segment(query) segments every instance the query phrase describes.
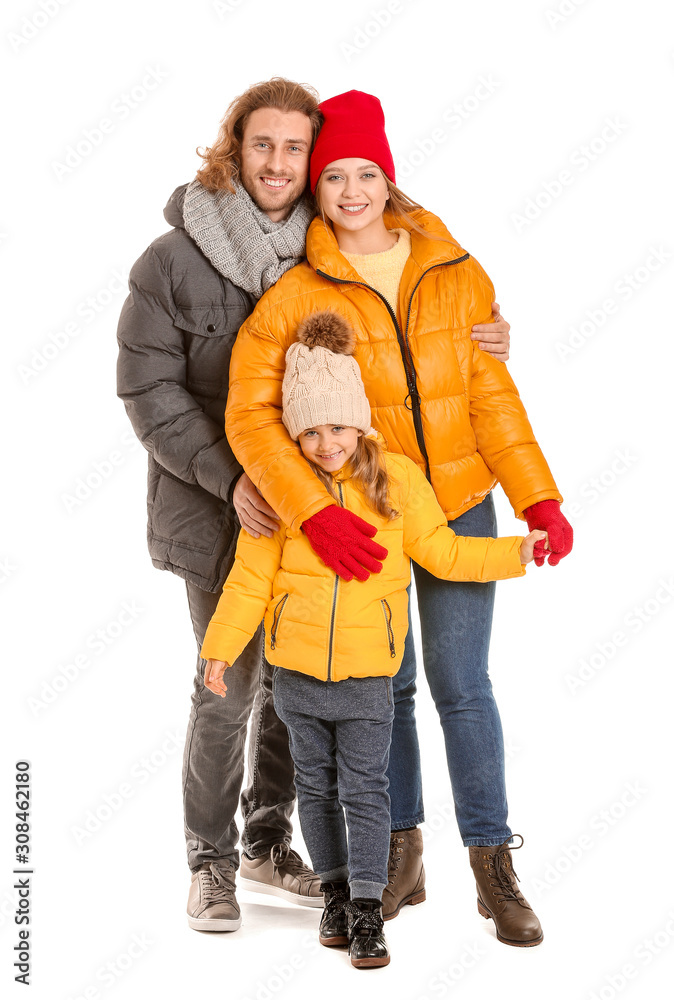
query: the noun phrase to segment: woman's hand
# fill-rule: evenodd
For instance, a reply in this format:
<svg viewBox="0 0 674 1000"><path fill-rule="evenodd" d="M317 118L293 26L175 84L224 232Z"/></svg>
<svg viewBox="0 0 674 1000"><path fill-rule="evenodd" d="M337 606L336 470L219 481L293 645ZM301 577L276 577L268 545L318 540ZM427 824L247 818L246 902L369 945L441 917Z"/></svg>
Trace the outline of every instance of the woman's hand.
<svg viewBox="0 0 674 1000"><path fill-rule="evenodd" d="M530 563L536 554L537 559L540 558L542 552L549 549L548 535L546 531L540 530L535 530L525 537L521 545L520 552L520 558L523 565ZM537 565L543 564L537 562Z"/></svg>
<svg viewBox="0 0 674 1000"><path fill-rule="evenodd" d="M478 346L484 351L504 363L509 357L510 335L509 337L510 325L500 314L500 306L495 301L492 305L492 313L494 317L494 322L485 324L477 324L472 327L471 339L479 342Z"/></svg>
<svg viewBox="0 0 674 1000"><path fill-rule="evenodd" d="M214 659L208 659L205 670L204 683L213 693L222 697L226 697L226 692L227 688L222 679L225 670L230 666L227 662Z"/></svg>
<svg viewBox="0 0 674 1000"><path fill-rule="evenodd" d="M548 499L534 504L523 511L529 530L539 529L549 532L548 547L549 551L544 551L542 547L537 546L533 556L538 566L542 565L547 555L549 555L549 565L554 566L558 564L560 560L571 552L573 545L573 528L561 511L559 501Z"/></svg>
<svg viewBox="0 0 674 1000"><path fill-rule="evenodd" d="M363 582L367 580L371 573L379 573L382 569L382 561L388 554L388 550L372 540L377 531L375 527L349 510L334 504L320 510L302 523L302 528L314 551L326 565L335 571L339 577L350 582L354 577Z"/></svg>

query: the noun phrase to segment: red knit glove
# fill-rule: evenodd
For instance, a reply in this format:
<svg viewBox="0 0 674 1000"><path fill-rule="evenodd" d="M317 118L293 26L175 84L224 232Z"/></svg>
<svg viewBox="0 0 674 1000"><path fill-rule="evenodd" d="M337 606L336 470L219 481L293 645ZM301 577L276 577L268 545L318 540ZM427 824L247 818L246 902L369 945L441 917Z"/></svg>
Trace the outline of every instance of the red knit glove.
<svg viewBox="0 0 674 1000"><path fill-rule="evenodd" d="M569 522L561 512L559 501L548 499L534 504L523 511L530 531L537 529L547 531L549 548L545 548L545 540L536 542L534 548L534 561L537 566L543 565L546 556L549 555L549 566L557 565L562 558L570 553L573 545L573 530Z"/></svg>
<svg viewBox="0 0 674 1000"><path fill-rule="evenodd" d="M371 573L379 573L383 567L381 562L388 553L387 549L370 540L376 533L376 528L347 509L337 505L331 505L321 510L303 522L302 527L313 549L321 559L343 579L349 581L355 577L362 581L366 581Z"/></svg>

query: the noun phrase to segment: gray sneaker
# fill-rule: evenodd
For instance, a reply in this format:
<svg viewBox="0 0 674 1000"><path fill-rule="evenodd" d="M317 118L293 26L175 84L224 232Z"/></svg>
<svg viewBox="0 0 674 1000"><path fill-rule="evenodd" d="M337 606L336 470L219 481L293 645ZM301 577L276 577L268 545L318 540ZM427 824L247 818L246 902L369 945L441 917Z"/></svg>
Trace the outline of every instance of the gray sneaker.
<svg viewBox="0 0 674 1000"><path fill-rule="evenodd" d="M191 928L203 931L236 931L241 925L241 916L235 893L235 866L231 861L224 860L205 864L192 874L187 909L188 923Z"/></svg>
<svg viewBox="0 0 674 1000"><path fill-rule="evenodd" d="M320 889L320 879L302 860L300 856L285 843L280 843L273 846L269 854L252 860L242 856L240 871L240 886L248 890L277 896L295 904L320 908L324 906L323 894Z"/></svg>

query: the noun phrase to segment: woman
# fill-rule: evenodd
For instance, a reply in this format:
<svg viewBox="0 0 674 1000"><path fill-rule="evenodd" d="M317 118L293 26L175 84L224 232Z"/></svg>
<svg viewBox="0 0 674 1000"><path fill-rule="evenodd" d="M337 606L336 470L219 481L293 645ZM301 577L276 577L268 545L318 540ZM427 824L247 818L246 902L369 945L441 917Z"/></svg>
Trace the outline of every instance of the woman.
<svg viewBox="0 0 674 1000"><path fill-rule="evenodd" d="M552 565L571 550L571 529L560 511L561 498L506 367L470 341L471 325L489 320L494 288L479 264L456 243L439 219L409 200L395 186L395 171L378 99L353 90L320 105L325 120L311 157L310 182L320 210L307 235L307 261L288 271L262 299L240 331L232 355L226 425L231 447L264 498L290 527L301 526L316 552L342 577L364 579L381 568L381 550L347 516L304 463L281 420L284 357L303 318L320 308L342 313L357 333L355 354L372 408L372 421L392 449L408 456L424 471L453 530L462 535L496 535L491 488L500 481L517 515L534 528L548 531ZM458 824L476 878L480 913L495 920L499 940L522 947L540 943L543 935L537 918L518 889L507 844L513 834L507 824L502 730L489 679L487 658L495 584L453 584L437 580L415 565L426 674L443 728ZM402 905L425 899L420 830L423 814L419 760L413 708L415 666L411 635L394 691L396 706L389 770L391 805L391 854L384 914L395 917ZM544 560L542 548L536 554L539 566Z"/></svg>

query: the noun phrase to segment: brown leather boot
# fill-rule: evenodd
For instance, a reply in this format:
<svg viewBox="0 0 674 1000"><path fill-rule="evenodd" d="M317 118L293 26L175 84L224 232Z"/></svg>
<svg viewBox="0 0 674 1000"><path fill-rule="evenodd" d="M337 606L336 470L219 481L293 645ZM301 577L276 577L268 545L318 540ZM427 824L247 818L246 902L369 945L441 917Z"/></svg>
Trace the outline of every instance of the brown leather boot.
<svg viewBox="0 0 674 1000"><path fill-rule="evenodd" d="M521 843L509 849L508 841L496 846L475 846L469 848L470 863L476 880L478 897L477 901L478 911L483 917L494 920L498 940L507 944L520 947L528 947L540 944L543 939L543 931L535 913L517 886L518 877L512 866L511 850L520 848L524 842L520 834L514 834L520 837Z"/></svg>
<svg viewBox="0 0 674 1000"><path fill-rule="evenodd" d="M418 827L407 830L395 831L391 832L388 872L389 882L383 893L382 910L384 920L389 920L397 916L401 907L407 904L414 905L426 900L425 885L425 876L422 858L423 844L421 831Z"/></svg>

